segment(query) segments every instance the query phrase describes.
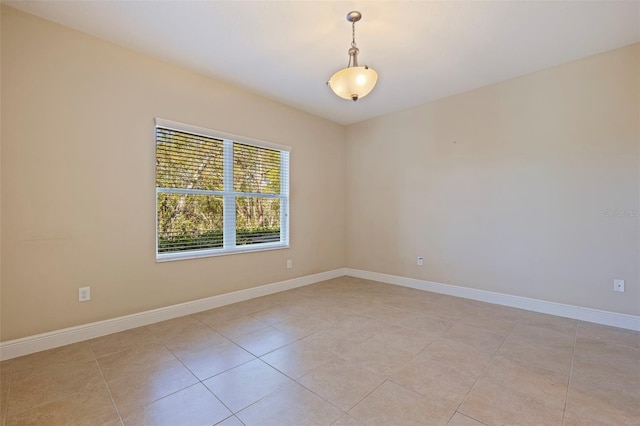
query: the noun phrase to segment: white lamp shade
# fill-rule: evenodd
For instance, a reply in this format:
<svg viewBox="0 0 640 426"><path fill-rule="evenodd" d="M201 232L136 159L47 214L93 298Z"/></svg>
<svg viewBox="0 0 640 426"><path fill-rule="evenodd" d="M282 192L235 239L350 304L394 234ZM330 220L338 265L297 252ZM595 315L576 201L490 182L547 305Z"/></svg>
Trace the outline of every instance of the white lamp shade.
<svg viewBox="0 0 640 426"><path fill-rule="evenodd" d="M354 101L367 95L375 86L377 82L377 74L373 69L363 66L346 68L337 72L329 79L328 84L335 94L342 98Z"/></svg>

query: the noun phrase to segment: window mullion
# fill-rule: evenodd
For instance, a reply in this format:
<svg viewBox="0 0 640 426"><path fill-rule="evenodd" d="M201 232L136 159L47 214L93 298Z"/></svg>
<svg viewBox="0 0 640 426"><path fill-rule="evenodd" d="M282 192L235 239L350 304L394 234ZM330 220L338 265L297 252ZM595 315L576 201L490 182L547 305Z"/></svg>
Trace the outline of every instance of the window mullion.
<svg viewBox="0 0 640 426"><path fill-rule="evenodd" d="M223 246L225 249L236 248L236 203L233 185L233 141L225 139L223 147L223 185L225 194L223 197Z"/></svg>
<svg viewBox="0 0 640 426"><path fill-rule="evenodd" d="M289 152L281 152L280 161L280 229L280 238L281 242L288 245L289 241L288 228L289 230L289 202L288 204L289 196Z"/></svg>

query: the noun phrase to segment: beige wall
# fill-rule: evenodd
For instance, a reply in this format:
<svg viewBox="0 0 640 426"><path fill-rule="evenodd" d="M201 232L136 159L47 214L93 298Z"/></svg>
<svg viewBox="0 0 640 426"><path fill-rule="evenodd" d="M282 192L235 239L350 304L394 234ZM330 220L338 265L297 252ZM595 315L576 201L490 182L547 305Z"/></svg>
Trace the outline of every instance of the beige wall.
<svg viewBox="0 0 640 426"><path fill-rule="evenodd" d="M2 17L2 271L1 337L3 341L56 329L124 315L345 266L344 157L344 128L329 122L160 61L155 60L3 6ZM162 263L155 263L155 174L154 117L160 117L281 144L291 146L291 249ZM91 302L77 303L79 286L91 286ZM294 269L286 270L286 258L292 258Z"/></svg>
<svg viewBox="0 0 640 426"><path fill-rule="evenodd" d="M604 210L637 210L640 196L640 45L624 48L345 128L177 67L132 52L6 7L2 7L1 139L1 337L3 341L338 268L344 266L632 314L640 314L640 220L637 216L608 217ZM154 262L154 117L160 117L291 146L291 249L164 263ZM88 285L92 287L92 301L78 304L77 288ZM611 291L613 277L626 279L627 293L619 294ZM417 255L425 256L425 266L415 266ZM295 262L292 271L284 268L287 257Z"/></svg>
<svg viewBox="0 0 640 426"><path fill-rule="evenodd" d="M633 214L622 217L607 217L606 209L634 210L639 208L639 171L640 45L636 44L397 113L350 126L347 132L347 191L348 267L631 314L640 314L639 271L639 217ZM612 293L612 279L626 279L626 293ZM416 266L416 256L425 256L425 266Z"/></svg>
<svg viewBox="0 0 640 426"><path fill-rule="evenodd" d="M2 90L1 83L0 84L0 321L1 321L2 313L1 309L2 305L2 243L1 245L2 237L2 134L1 130L2 126L1 118L2 106L2 98L1 94ZM2 80L2 47L1 36L0 39L0 83ZM4 9L0 4L0 36L2 31L2 17ZM1 330L0 330L0 341L2 340L1 337ZM2 328L0 323L0 329Z"/></svg>

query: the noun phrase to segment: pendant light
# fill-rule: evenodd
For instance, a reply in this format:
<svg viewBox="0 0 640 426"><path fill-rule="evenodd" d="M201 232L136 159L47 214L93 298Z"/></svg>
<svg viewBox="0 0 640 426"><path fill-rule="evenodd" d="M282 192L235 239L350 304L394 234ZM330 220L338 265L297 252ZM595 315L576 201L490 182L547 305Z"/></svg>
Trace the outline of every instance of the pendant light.
<svg viewBox="0 0 640 426"><path fill-rule="evenodd" d="M327 84L338 97L355 101L369 94L376 84L377 80L377 73L372 69L367 66L359 66L358 61L359 50L357 47L355 39L355 23L359 21L362 17L361 13L357 11L352 11L347 14L346 20L352 23L352 38L351 47L348 51L349 57L348 67L335 73L329 80Z"/></svg>

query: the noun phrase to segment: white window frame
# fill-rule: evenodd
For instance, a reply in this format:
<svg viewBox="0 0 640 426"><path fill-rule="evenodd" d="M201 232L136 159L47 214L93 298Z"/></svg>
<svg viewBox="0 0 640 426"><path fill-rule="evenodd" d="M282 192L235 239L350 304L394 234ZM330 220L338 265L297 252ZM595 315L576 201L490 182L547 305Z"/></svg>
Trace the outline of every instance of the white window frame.
<svg viewBox="0 0 640 426"><path fill-rule="evenodd" d="M170 188L156 188L155 230L156 234L156 261L160 262L216 256L232 254L289 248L289 167L290 147L187 124L177 122L160 118L155 118L155 130L159 127L213 138L223 141L223 191L217 191ZM159 238L158 233L158 193L180 193L219 196L223 197L223 247L219 248L169 253L158 253ZM280 174L280 194L236 192L233 188L233 142L268 149L281 151ZM280 199L280 241L236 246L236 196L242 196ZM158 142L154 136L154 144Z"/></svg>

